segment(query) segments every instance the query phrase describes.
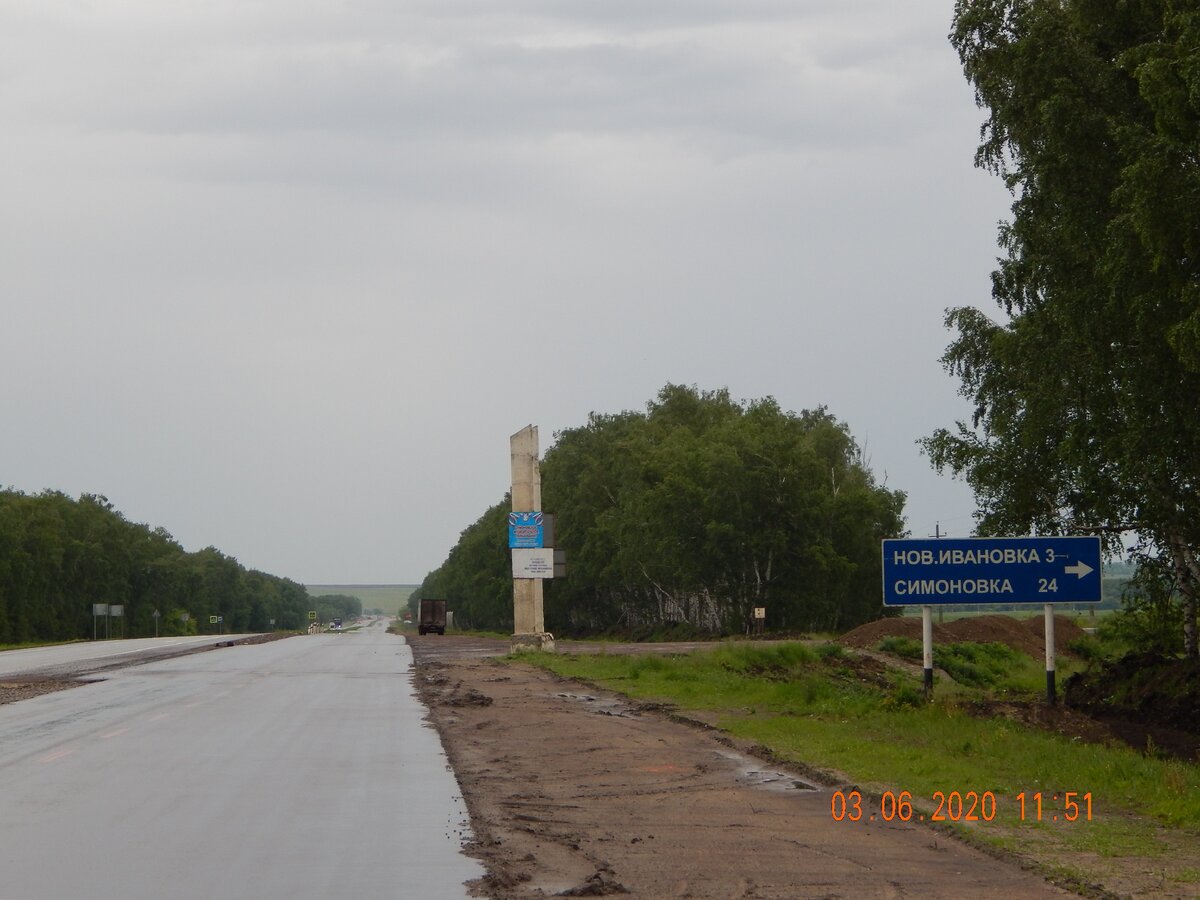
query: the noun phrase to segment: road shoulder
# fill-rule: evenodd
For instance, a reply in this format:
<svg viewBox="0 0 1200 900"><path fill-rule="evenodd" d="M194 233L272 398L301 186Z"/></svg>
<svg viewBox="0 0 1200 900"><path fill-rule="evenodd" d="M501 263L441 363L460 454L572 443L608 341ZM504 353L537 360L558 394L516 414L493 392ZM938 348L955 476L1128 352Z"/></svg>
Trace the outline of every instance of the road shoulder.
<svg viewBox="0 0 1200 900"><path fill-rule="evenodd" d="M830 793L793 774L741 752L718 734L677 722L660 712L528 666L479 657L456 658L434 643L414 640L414 680L454 768L471 814L476 841L469 851L487 866L489 874L474 890L487 897L582 896L625 893L642 897L754 897L759 898L1019 895L1025 897L1066 895L1036 875L925 827L877 824L853 826L831 820Z"/></svg>

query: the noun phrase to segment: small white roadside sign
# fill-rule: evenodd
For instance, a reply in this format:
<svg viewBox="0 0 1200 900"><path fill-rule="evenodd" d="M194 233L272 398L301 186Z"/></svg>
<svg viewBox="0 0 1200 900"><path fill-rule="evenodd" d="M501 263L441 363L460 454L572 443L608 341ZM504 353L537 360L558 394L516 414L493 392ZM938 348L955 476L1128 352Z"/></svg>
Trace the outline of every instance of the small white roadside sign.
<svg viewBox="0 0 1200 900"><path fill-rule="evenodd" d="M548 579L553 577L554 571L554 550L550 548L513 548L512 553L512 560L513 578L540 579Z"/></svg>

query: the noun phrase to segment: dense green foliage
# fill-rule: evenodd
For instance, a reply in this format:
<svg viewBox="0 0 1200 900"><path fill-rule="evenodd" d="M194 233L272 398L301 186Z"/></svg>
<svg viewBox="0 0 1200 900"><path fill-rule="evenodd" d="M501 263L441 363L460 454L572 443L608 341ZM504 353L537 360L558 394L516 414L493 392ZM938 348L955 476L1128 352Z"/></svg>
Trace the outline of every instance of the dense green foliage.
<svg viewBox="0 0 1200 900"><path fill-rule="evenodd" d="M1143 560L1162 559L1185 611L1181 619L1189 651L1196 654L1196 601L1200 588L1200 419L1195 412L1200 389L1200 11L1191 0L1141 0L1116 3L1093 0L958 0L952 38L981 106L989 110L976 163L1002 176L1015 195L1011 221L1000 228L1004 257L993 277L993 294L1007 320L998 324L971 307L950 310L946 322L959 332L943 359L975 406L973 422L936 433L925 443L935 465L965 476L977 492L983 534L1100 532L1116 547L1123 531L1137 532Z"/></svg>
<svg viewBox="0 0 1200 900"><path fill-rule="evenodd" d="M319 622L327 623L336 618L342 618L345 622L363 615L363 605L361 600L357 597L345 594L324 594L311 597L312 606L318 613Z"/></svg>
<svg viewBox="0 0 1200 900"><path fill-rule="evenodd" d="M507 540L507 517L511 507L506 499L491 507L474 523L462 532L458 541L441 567L428 574L422 584L407 600L415 622L421 598L446 599L456 627L470 629L494 629L511 633L513 625L513 597L510 559Z"/></svg>
<svg viewBox="0 0 1200 900"><path fill-rule="evenodd" d="M543 506L557 515L557 546L568 554L568 576L545 585L546 628L556 633L573 634L681 623L710 632L741 632L749 629L754 607L766 607L768 628L798 630L847 628L879 616L880 539L901 534L904 494L878 486L847 428L823 409L795 414L782 411L772 398L738 404L725 391L707 392L668 384L644 413L592 414L586 425L559 433L541 465ZM512 594L505 501L491 508L463 534L444 565L428 576L417 596L447 597L459 626L504 629L512 624Z"/></svg>
<svg viewBox="0 0 1200 900"><path fill-rule="evenodd" d="M310 600L303 585L246 568L211 547L189 554L164 530L129 522L103 496L85 495L76 500L55 491L32 495L6 489L0 492L0 643L64 640L91 637L93 603L124 604L124 619L114 621L126 637L155 634L154 610L160 611L159 634L168 635L207 630L210 615L223 616L225 632L266 631L272 618L277 629L302 629Z"/></svg>

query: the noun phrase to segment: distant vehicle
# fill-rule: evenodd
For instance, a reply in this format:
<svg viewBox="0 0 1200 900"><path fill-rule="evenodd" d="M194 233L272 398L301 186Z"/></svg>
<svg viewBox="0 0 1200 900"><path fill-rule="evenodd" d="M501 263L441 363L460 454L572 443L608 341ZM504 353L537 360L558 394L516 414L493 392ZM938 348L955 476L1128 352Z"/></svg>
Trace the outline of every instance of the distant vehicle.
<svg viewBox="0 0 1200 900"><path fill-rule="evenodd" d="M342 618L334 618L332 621L332 628L335 630L340 630L342 627Z"/></svg>
<svg viewBox="0 0 1200 900"><path fill-rule="evenodd" d="M431 632L435 632L440 635L444 635L447 621L446 600L422 599L420 605L418 628L420 636Z"/></svg>

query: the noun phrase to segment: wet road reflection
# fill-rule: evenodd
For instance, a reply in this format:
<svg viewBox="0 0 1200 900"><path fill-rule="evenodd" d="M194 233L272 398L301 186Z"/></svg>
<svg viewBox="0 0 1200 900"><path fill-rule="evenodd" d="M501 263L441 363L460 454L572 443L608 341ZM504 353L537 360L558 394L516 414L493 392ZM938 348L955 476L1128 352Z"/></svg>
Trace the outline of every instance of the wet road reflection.
<svg viewBox="0 0 1200 900"><path fill-rule="evenodd" d="M466 897L464 881L482 876L482 867L459 851L470 836L466 810L439 743L410 687L411 654L403 640L376 626L358 632L298 637L266 644L232 647L106 673L101 682L0 707L0 897L191 898Z"/></svg>

